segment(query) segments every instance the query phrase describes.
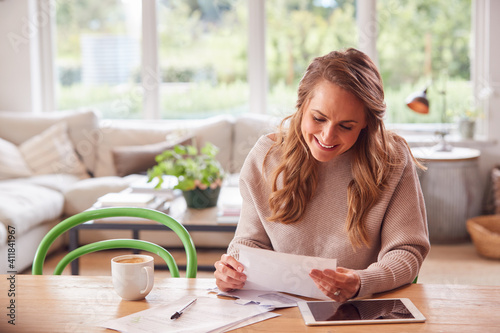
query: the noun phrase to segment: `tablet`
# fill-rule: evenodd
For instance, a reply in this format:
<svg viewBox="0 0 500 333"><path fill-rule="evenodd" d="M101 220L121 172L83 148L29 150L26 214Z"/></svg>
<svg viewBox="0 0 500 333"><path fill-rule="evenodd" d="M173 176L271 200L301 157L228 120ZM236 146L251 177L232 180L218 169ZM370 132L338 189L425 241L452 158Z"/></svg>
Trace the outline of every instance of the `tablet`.
<svg viewBox="0 0 500 333"><path fill-rule="evenodd" d="M406 298L392 298L390 299L368 299L352 300L342 303L331 301L302 301L297 303L306 325L337 325L360 324L374 324L424 322L426 319L410 300Z"/></svg>

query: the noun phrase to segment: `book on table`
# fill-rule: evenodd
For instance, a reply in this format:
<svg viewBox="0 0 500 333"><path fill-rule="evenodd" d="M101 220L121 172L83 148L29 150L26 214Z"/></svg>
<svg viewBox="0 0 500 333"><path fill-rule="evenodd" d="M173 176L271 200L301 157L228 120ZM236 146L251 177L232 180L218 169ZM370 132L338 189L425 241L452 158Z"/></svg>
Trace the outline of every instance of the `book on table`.
<svg viewBox="0 0 500 333"><path fill-rule="evenodd" d="M143 177L138 176L135 181L130 184L130 188L131 188L133 192L149 193L156 192L156 193L161 192L169 193L173 191L173 189L178 183L177 177L173 176L165 175L162 177L163 181L159 188L157 188L158 183L158 179L153 179L150 183L147 176L141 176Z"/></svg>
<svg viewBox="0 0 500 333"><path fill-rule="evenodd" d="M153 208L151 207L155 202L157 197L153 194L149 193L117 192L119 193L108 193L98 199L97 202L102 207L120 207L125 206L136 207Z"/></svg>
<svg viewBox="0 0 500 333"><path fill-rule="evenodd" d="M242 198L239 191L239 187L226 186L228 187L222 187L221 190L219 200L219 216L239 216L241 212L242 202Z"/></svg>
<svg viewBox="0 0 500 333"><path fill-rule="evenodd" d="M127 192L120 192L116 193L109 193L99 198L92 208L117 207L135 207L152 209L167 213L169 208L169 204L164 198L153 195L155 194ZM158 222L143 218L120 216L122 217L112 217L101 219L97 219L92 222L97 223L106 223L111 222L130 223L134 224L141 223L156 223Z"/></svg>
<svg viewBox="0 0 500 333"><path fill-rule="evenodd" d="M171 176L163 176L163 182L159 188L157 188L158 181L155 177L150 183L147 176L143 176L141 177L136 177L136 180L130 184L130 188L131 192L136 193L144 193L153 194L158 197L160 197L168 201L172 200L181 195L182 191L178 190L173 189L178 183L177 177Z"/></svg>

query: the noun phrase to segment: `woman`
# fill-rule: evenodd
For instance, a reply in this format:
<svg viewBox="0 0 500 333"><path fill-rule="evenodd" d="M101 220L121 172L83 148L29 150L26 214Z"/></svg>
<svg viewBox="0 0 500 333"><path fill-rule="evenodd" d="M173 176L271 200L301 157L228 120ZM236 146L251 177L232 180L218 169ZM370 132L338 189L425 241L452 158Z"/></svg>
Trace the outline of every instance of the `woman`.
<svg viewBox="0 0 500 333"><path fill-rule="evenodd" d="M217 286L224 291L243 288L246 277L238 260L237 244L272 250L279 252L337 259L338 269L312 270L309 274L320 290L330 298L342 302L346 300L392 289L411 282L416 276L429 249L425 207L416 169L420 165L413 157L404 139L384 129L383 119L386 109L381 77L373 62L363 53L354 49L335 51L312 61L299 85L296 112L283 120L278 133L261 137L247 157L240 175L240 189L243 199L242 212L234 238L225 254L215 264L215 275Z"/></svg>

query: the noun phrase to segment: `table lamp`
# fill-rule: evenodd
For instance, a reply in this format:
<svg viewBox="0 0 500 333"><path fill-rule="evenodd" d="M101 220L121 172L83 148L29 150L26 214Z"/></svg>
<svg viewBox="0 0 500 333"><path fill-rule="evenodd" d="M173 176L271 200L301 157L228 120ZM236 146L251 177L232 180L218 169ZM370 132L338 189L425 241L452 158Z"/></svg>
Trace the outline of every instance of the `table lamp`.
<svg viewBox="0 0 500 333"><path fill-rule="evenodd" d="M415 112L422 114L428 114L430 109L430 105L429 101L427 97L427 90L429 86L427 86L423 91L419 91L411 93L406 100L406 104L409 108ZM446 92L447 91L443 90L440 92L443 96L443 107L441 121L442 119L443 129L435 132L440 136L440 142L433 147L434 151L445 152L449 152L454 148L446 142L445 137L449 132L444 128L444 124L446 120Z"/></svg>
<svg viewBox="0 0 500 333"><path fill-rule="evenodd" d="M428 114L429 112L429 102L427 98L427 87L425 90L412 93L407 97L406 102L407 106L412 110L418 113L424 114Z"/></svg>

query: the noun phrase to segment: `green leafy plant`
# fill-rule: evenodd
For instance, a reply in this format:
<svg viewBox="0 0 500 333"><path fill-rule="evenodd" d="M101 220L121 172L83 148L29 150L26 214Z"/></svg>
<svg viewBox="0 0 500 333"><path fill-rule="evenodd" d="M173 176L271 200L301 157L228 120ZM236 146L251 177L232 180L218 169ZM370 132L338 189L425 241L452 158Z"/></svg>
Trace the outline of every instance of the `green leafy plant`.
<svg viewBox="0 0 500 333"><path fill-rule="evenodd" d="M220 163L215 157L219 150L216 146L209 142L199 151L194 145L175 145L173 149L167 150L156 156L157 165L148 170L148 183L155 179L159 179L156 188L160 188L163 181L163 175L171 175L177 177L178 183L174 188L184 191L192 190L196 188L205 189L209 187L213 189L221 185L224 175L224 171Z"/></svg>
<svg viewBox="0 0 500 333"><path fill-rule="evenodd" d="M475 107L472 107L465 109L461 115L461 118L476 119L481 118L482 116L482 110L479 108Z"/></svg>

